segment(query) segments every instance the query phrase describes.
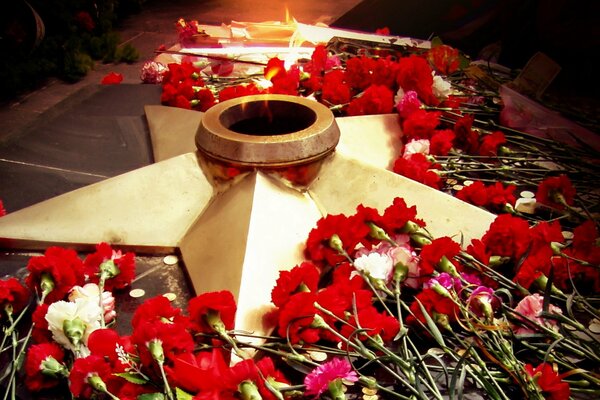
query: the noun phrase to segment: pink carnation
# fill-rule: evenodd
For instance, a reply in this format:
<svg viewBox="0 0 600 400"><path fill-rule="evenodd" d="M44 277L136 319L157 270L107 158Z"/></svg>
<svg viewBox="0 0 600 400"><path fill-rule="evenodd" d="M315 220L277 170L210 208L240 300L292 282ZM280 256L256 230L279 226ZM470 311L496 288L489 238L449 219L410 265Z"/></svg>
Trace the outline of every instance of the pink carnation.
<svg viewBox="0 0 600 400"><path fill-rule="evenodd" d="M334 359L317 367L303 379L306 387L305 395L312 395L318 397L327 390L331 382L337 379L343 379L350 382L356 382L358 379L356 372L352 370L351 365L347 359L343 358L334 358Z"/></svg>
<svg viewBox="0 0 600 400"><path fill-rule="evenodd" d="M544 297L536 293L535 294L527 296L520 301L516 306L515 311L543 326L553 329L557 326L557 323L553 320L546 319L539 317L543 310ZM513 328L516 335L534 333L535 331L527 326L525 326L523 321L523 325L518 325ZM560 308L550 304L549 307L548 312L552 314L562 314L562 310Z"/></svg>

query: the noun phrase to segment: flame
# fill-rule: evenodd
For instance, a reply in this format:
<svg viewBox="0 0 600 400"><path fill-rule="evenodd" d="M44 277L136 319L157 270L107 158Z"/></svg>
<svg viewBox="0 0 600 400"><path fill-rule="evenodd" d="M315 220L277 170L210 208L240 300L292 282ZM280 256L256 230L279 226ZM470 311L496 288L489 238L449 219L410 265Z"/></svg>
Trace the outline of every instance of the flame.
<svg viewBox="0 0 600 400"><path fill-rule="evenodd" d="M263 108L261 114L260 112L261 116L266 117L270 124L271 123L273 122L273 114L271 109L269 106L269 101L266 99L265 99L263 104Z"/></svg>
<svg viewBox="0 0 600 400"><path fill-rule="evenodd" d="M290 12L288 7L286 3L285 6L285 24L290 24L292 20L291 15L290 17Z"/></svg>

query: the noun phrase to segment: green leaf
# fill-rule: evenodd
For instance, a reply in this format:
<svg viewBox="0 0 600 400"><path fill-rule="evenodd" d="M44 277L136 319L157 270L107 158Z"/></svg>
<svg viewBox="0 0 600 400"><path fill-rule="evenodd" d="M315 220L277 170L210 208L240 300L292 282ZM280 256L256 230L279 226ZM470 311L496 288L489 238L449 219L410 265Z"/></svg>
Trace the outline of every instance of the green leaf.
<svg viewBox="0 0 600 400"><path fill-rule="evenodd" d="M165 397L162 393L156 392L158 393L152 393L142 394L137 397L137 400L163 400L166 398Z"/></svg>
<svg viewBox="0 0 600 400"><path fill-rule="evenodd" d="M443 337L438 327L429 314L422 304L418 299L414 299L416 300L426 321L430 333L441 347L446 347Z"/></svg>
<svg viewBox="0 0 600 400"><path fill-rule="evenodd" d="M186 392L179 388L176 388L176 396L177 400L192 400L194 396Z"/></svg>
<svg viewBox="0 0 600 400"><path fill-rule="evenodd" d="M115 373L114 375L122 378L131 383L141 385L148 383L149 382L145 379L136 374L128 373Z"/></svg>

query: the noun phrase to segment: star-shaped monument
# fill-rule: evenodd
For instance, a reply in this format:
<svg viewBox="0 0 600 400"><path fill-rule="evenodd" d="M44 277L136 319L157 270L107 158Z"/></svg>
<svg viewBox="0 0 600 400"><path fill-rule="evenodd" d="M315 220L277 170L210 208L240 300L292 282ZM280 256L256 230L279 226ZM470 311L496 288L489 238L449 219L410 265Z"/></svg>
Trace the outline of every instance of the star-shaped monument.
<svg viewBox="0 0 600 400"><path fill-rule="evenodd" d="M418 213L434 236L452 236L467 243L485 232L494 215L388 170L400 148L400 129L396 114L335 118L326 107L314 101L292 96L261 95L235 99L220 103L205 113L161 106L147 106L145 111L151 133L156 163L59 196L7 215L0 219L0 246L11 248L44 248L52 244L90 250L97 243L104 242L145 253L162 254L176 251L180 254L195 293L228 289L238 298L236 328L259 333L268 330L261 317L269 307L271 290L281 269L289 269L302 261L305 240L319 218L327 214L353 214L358 204L383 210L397 197L402 197L408 205L416 205ZM277 124L260 122L266 108L281 125L275 132L253 132L262 124L268 129ZM282 173L288 166L310 174L292 183ZM222 178L233 170L236 177Z"/></svg>

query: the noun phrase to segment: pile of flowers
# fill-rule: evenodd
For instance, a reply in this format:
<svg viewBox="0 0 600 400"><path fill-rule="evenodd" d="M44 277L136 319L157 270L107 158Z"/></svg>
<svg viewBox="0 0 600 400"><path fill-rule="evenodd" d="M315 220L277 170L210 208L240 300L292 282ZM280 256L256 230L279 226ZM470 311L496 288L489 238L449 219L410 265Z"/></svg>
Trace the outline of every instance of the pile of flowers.
<svg viewBox="0 0 600 400"><path fill-rule="evenodd" d="M0 315L4 333L2 385L7 389L5 399L15 397L17 382L24 375L25 387L34 394L66 386L74 398L147 399L210 399L356 398L363 395L397 398L440 399L474 392L490 398L507 399L512 397L566 399L579 393L592 398L600 395L599 300L593 296L600 288L600 252L598 228L589 220L574 229L571 236L564 235L559 221L543 222L531 227L527 221L508 214L498 216L483 236L463 248L453 237L432 238L414 206L409 207L401 197L382 212L359 204L354 215L327 215L319 220L305 242L306 261L288 271L281 271L271 295L274 310L263 318L273 326L273 333L260 344L246 340L251 333L235 331L236 302L229 291L202 293L190 300L186 310L175 308L164 295L147 300L135 312L131 321L131 334L123 336L110 328L118 310L111 292L126 288L134 277L135 255L117 251L105 243L99 244L96 251L82 259L72 250L51 246L44 255L31 258L24 284L13 278L0 281ZM20 340L20 326L27 322L30 295L34 297L30 328Z"/></svg>
<svg viewBox="0 0 600 400"><path fill-rule="evenodd" d="M551 213L554 207L542 198L536 203L516 204L519 196L514 191L533 190L545 179L567 177L571 186L579 193L582 209L569 211L587 218L598 211L600 200L593 181L597 168L597 154L587 146L574 147L502 126L498 123L503 107L503 100L498 89L502 84L509 84L511 76L484 70L455 49L434 40L430 49L403 47L382 48L378 46L353 48L348 45L341 46L332 41L327 46L318 44L309 60L300 60L289 66L278 58L271 58L259 74L231 77L235 60L208 60L187 55L178 63L168 64L160 74L162 81L162 102L167 105L204 111L221 101L248 95L267 93L295 95L311 98L327 106L339 116L348 116L397 113L400 127L398 133L403 144L391 169L396 173L456 196L463 200L494 212L512 212L534 221L540 219L534 214Z"/></svg>
<svg viewBox="0 0 600 400"><path fill-rule="evenodd" d="M311 58L287 67L283 61L273 57L259 75L231 79L232 61L205 62L192 59L166 66L147 65L143 71L148 80L163 85L162 102L177 107L205 110L226 99L263 92L309 96L345 116L397 112L403 145L392 168L396 172L499 214L482 237L463 244L460 237L432 237L416 209L398 198L382 212L359 204L354 215L328 215L319 220L306 240L304 262L281 273L271 294L274 311L264 317L274 330L260 342L246 340L252 333L235 331L235 297L227 291L202 293L190 300L186 309L175 308L164 295L149 299L135 311L128 336L112 329L119 310L112 292L127 288L135 274L135 254L119 252L104 242L82 259L75 251L54 246L28 262L28 275L22 283L14 277L0 281L0 322L2 329L0 385L7 390L2 400L15 398L20 380L34 396L61 389L80 399L204 399L365 398L434 399L466 397L556 399L600 397L600 298L600 240L598 232L598 195L592 182L598 161L588 148L575 148L500 126L496 121L501 108L497 91L474 79L459 51L438 43L429 50L405 49L401 52L378 49L354 53L318 45ZM182 41L201 33L196 25L179 22ZM517 191L530 190L533 201L522 207Z"/></svg>

